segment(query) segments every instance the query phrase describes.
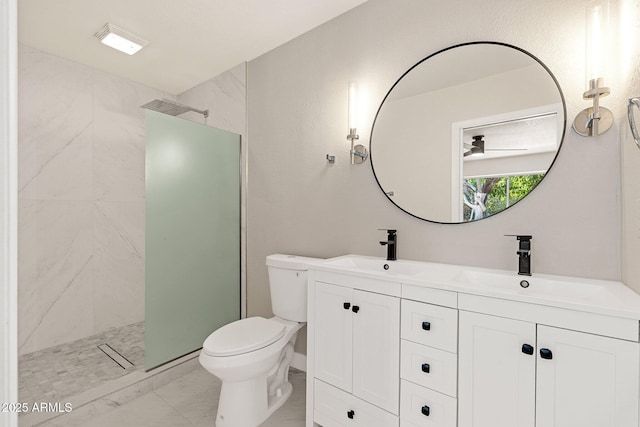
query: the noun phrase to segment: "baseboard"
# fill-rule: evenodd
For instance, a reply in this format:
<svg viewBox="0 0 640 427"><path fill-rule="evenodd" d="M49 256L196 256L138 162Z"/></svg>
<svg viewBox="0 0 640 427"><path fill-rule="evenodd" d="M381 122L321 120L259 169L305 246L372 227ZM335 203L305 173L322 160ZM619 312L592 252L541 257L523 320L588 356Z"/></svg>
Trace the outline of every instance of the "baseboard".
<svg viewBox="0 0 640 427"><path fill-rule="evenodd" d="M293 358L291 363L291 367L295 368L302 371L306 372L306 362L307 356L304 354L298 353L294 353Z"/></svg>

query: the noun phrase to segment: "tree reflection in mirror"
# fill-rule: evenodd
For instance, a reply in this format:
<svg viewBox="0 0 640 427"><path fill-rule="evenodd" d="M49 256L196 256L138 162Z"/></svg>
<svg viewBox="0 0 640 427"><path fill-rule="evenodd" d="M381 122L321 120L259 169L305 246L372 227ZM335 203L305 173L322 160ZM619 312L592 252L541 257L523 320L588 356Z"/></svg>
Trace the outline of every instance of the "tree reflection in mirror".
<svg viewBox="0 0 640 427"><path fill-rule="evenodd" d="M465 222L472 221L493 215L502 211L523 198L532 191L535 186L543 179L544 174L537 174L493 177L470 177L465 179L464 184L463 196L464 210L463 217Z"/></svg>

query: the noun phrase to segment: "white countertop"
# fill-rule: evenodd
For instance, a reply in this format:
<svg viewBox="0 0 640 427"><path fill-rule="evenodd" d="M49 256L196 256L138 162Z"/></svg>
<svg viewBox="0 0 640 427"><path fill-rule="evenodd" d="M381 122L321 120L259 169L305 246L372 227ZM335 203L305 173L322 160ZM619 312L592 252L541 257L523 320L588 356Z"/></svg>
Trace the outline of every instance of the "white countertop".
<svg viewBox="0 0 640 427"><path fill-rule="evenodd" d="M386 281L406 285L410 285L503 299L632 319L640 320L640 296L621 282L563 276L536 274L529 276L518 275L515 271L510 271L458 265L402 260L388 261L383 258L354 255L346 255L307 265L310 270L333 272ZM525 279L529 284L529 288L522 288L519 283Z"/></svg>

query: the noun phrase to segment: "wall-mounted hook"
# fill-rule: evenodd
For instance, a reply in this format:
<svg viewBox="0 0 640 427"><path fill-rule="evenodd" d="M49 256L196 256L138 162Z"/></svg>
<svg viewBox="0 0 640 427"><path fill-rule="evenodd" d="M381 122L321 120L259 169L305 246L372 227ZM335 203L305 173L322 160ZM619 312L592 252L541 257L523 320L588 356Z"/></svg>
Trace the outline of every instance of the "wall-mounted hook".
<svg viewBox="0 0 640 427"><path fill-rule="evenodd" d="M327 154L326 157L327 161L332 164L335 163L335 156Z"/></svg>

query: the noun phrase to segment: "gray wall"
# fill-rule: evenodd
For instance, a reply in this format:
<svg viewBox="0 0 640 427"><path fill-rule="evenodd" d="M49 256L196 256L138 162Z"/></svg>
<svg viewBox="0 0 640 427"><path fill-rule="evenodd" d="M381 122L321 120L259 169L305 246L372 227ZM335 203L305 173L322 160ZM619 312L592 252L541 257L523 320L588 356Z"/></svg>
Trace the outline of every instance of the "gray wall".
<svg viewBox="0 0 640 427"><path fill-rule="evenodd" d="M383 256L386 252L378 243L385 235L376 229L387 227L398 228L400 258L516 270L516 240L503 234L525 233L533 235L533 272L619 280L621 276L620 143L618 123L605 135L587 140L571 132L570 125L577 112L589 105L581 99L584 88L584 42L585 0L537 1L490 0L485 2L404 0L370 0L363 5L248 63L249 164L248 223L248 315L270 315L265 256L276 252L328 257L350 253ZM464 225L443 225L417 220L394 207L377 187L369 162L361 166L349 165L347 135L347 89L349 80L356 80L368 91L367 122L359 130L362 143L368 144L369 130L379 103L396 79L420 59L446 46L477 40L501 41L524 48L545 63L557 77L567 99L568 121L565 142L552 171L526 200L498 216ZM614 90L620 79L615 70L608 82L614 93L602 102L620 117L624 98ZM336 155L336 163L330 166L324 158L327 153ZM615 28L618 4L613 2L611 16ZM296 350L305 351L301 343Z"/></svg>

